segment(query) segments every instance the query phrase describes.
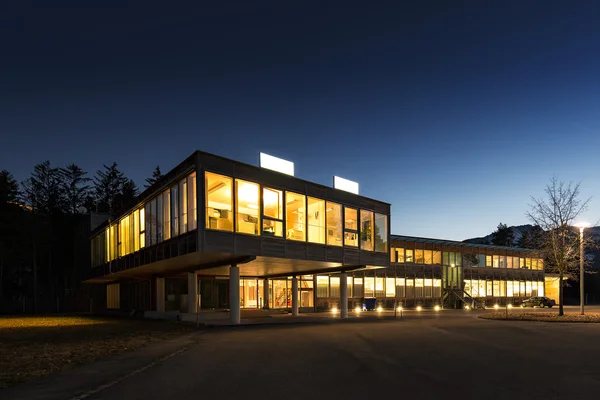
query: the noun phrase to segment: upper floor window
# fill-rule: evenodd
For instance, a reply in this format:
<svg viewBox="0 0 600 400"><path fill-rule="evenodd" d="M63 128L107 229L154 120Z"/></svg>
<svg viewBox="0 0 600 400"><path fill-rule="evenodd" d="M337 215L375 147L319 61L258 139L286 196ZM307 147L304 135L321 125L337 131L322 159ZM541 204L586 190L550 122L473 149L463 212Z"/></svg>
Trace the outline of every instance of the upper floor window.
<svg viewBox="0 0 600 400"><path fill-rule="evenodd" d="M254 235L258 235L259 233L260 220L259 215L259 185L254 183L238 179L235 180L236 188L236 232Z"/></svg>
<svg viewBox="0 0 600 400"><path fill-rule="evenodd" d="M373 212L365 210L360 210L360 216L361 232L360 230L361 243L360 247L363 250L373 251L374 235L374 221Z"/></svg>
<svg viewBox="0 0 600 400"><path fill-rule="evenodd" d="M308 239L309 242L316 243L325 244L325 201L321 199L311 197L307 197L307 211Z"/></svg>
<svg viewBox="0 0 600 400"><path fill-rule="evenodd" d="M327 236L327 245L341 246L343 244L342 239L342 206L339 204L327 201L326 204L326 214Z"/></svg>
<svg viewBox="0 0 600 400"><path fill-rule="evenodd" d="M281 237L283 236L283 191L264 187L263 190L263 230L262 228L263 235Z"/></svg>
<svg viewBox="0 0 600 400"><path fill-rule="evenodd" d="M387 215L375 213L375 223L374 227L375 229L374 233L375 245L375 251L380 252L388 252L388 219Z"/></svg>
<svg viewBox="0 0 600 400"><path fill-rule="evenodd" d="M291 192L285 192L286 200L286 238L291 240L306 241L306 212L305 197L304 195Z"/></svg>
<svg viewBox="0 0 600 400"><path fill-rule="evenodd" d="M344 207L344 244L347 246L358 247L358 210L348 207Z"/></svg>
<svg viewBox="0 0 600 400"><path fill-rule="evenodd" d="M211 229L215 229L233 232L232 180L232 178L225 176L212 173L206 171L205 178L206 202L206 228Z"/></svg>

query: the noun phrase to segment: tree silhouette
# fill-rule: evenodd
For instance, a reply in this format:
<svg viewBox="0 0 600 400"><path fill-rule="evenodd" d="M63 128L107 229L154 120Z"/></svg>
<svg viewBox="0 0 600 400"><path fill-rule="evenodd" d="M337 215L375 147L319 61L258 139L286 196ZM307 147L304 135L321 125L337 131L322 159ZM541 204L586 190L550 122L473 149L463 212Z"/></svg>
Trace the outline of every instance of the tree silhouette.
<svg viewBox="0 0 600 400"><path fill-rule="evenodd" d="M146 179L145 182L146 180L145 188L149 187L158 181L163 175L161 171L159 166L156 166L151 177Z"/></svg>
<svg viewBox="0 0 600 400"><path fill-rule="evenodd" d="M505 224L501 223L497 226L497 230L492 234L492 245L511 247L514 245L514 233L512 229Z"/></svg>

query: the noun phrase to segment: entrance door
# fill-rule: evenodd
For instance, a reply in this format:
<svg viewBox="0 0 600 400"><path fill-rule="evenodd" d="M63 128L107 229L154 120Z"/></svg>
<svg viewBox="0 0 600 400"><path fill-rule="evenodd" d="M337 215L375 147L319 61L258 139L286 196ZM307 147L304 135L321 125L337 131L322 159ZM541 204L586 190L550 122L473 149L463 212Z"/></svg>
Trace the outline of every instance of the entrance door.
<svg viewBox="0 0 600 400"><path fill-rule="evenodd" d="M457 289L463 288L462 287L461 283L462 279L462 267L454 266L443 266L443 276L444 288Z"/></svg>

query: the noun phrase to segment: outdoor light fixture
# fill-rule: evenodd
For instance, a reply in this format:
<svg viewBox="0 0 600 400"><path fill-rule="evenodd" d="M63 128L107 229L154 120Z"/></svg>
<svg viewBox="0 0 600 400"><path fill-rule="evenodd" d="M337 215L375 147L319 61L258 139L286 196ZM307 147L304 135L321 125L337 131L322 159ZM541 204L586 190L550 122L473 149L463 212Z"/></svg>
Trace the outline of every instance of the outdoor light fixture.
<svg viewBox="0 0 600 400"><path fill-rule="evenodd" d="M378 312L382 312L383 310L384 309L380 306L378 306L377 309Z"/></svg>
<svg viewBox="0 0 600 400"><path fill-rule="evenodd" d="M334 312L334 314L338 312L338 311L337 307L333 307L331 310L333 314Z"/></svg>
<svg viewBox="0 0 600 400"><path fill-rule="evenodd" d="M434 308L435 311L440 311L440 306L438 305L437 304Z"/></svg>
<svg viewBox="0 0 600 400"><path fill-rule="evenodd" d="M469 305L465 305L464 309L468 311L469 309L470 311L470 306Z"/></svg>
<svg viewBox="0 0 600 400"><path fill-rule="evenodd" d="M402 311L403 310L402 306L398 306L400 307L397 307L397 311Z"/></svg>
<svg viewBox="0 0 600 400"><path fill-rule="evenodd" d="M497 304L495 304L494 307L494 309L497 309L495 310L499 309L499 305Z"/></svg>
<svg viewBox="0 0 600 400"><path fill-rule="evenodd" d="M416 307L416 310L420 312L421 310L422 312L422 308L420 305Z"/></svg>
<svg viewBox="0 0 600 400"><path fill-rule="evenodd" d="M357 313L360 313L361 309L359 306L356 306L354 311Z"/></svg>
<svg viewBox="0 0 600 400"><path fill-rule="evenodd" d="M574 226L579 227L580 233L580 314L584 316L584 229L590 226L590 224L585 222L580 222Z"/></svg>
<svg viewBox="0 0 600 400"><path fill-rule="evenodd" d="M509 303L507 306L508 309L510 309L514 306L513 305Z"/></svg>

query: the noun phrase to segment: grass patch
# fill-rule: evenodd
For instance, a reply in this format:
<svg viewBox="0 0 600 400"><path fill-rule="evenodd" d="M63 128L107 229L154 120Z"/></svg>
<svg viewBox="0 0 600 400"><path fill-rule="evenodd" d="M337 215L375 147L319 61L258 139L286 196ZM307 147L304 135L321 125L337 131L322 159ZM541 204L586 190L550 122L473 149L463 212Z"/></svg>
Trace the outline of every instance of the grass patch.
<svg viewBox="0 0 600 400"><path fill-rule="evenodd" d="M566 313L562 316L558 316L558 312L538 312L534 313L518 312L508 312L508 318L505 312L493 312L479 315L479 318L486 319L500 320L523 321L552 322L577 323L600 323L600 313L587 313L583 316L578 313Z"/></svg>
<svg viewBox="0 0 600 400"><path fill-rule="evenodd" d="M80 364L88 363L109 355L131 350L147 344L161 341L192 330L191 326L175 322L86 316L1 316L0 321L0 389L21 382L68 369Z"/></svg>

